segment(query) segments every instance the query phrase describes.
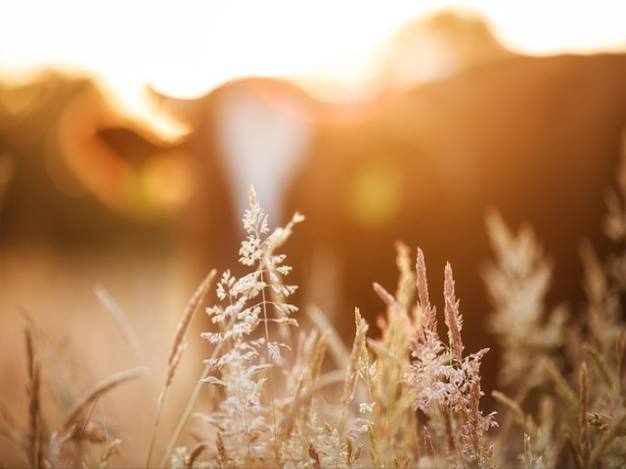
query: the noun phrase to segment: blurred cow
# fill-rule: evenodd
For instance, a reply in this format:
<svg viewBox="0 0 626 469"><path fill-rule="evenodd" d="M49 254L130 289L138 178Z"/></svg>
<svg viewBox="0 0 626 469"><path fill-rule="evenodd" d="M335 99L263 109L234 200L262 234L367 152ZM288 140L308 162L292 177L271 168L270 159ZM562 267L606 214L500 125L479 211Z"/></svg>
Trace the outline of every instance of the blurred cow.
<svg viewBox="0 0 626 469"><path fill-rule="evenodd" d="M484 220L487 210L495 207L514 228L525 222L533 225L555 267L550 303L572 300L574 308L582 307L582 271L578 248L583 237L588 239L604 253L609 248L602 232L606 189L614 182L626 119L626 55L600 55L539 58L519 57L471 70L443 81L409 90L386 103L373 115L349 125L327 125L320 128L305 163L292 183L285 211L299 210L307 214L307 223L289 248L302 276L316 281L304 282L306 298L337 313L336 322L346 339L352 327L352 308L358 304L371 321L382 308L370 285L375 280L392 290L397 275L394 263L394 240L423 248L429 269L432 294L442 298L444 262L451 261L466 325L464 336L470 351L490 343L484 326L490 309L479 272L490 255ZM487 358L487 374L493 376L495 354Z"/></svg>
<svg viewBox="0 0 626 469"><path fill-rule="evenodd" d="M231 267L241 234L238 225L248 183L256 183L274 224L298 209L308 217L287 246L302 304L315 303L331 314L345 341L351 340L353 306L360 306L371 321L382 308L370 287L375 280L392 289L397 276L394 263L394 241L399 240L424 249L429 265L433 295L442 292L444 261L452 262L465 317L468 349L477 349L490 341L483 325L490 310L480 272L490 255L485 224L487 209L496 208L512 226L531 223L555 264L554 287L548 300L550 304L571 299L575 308L582 305L581 268L577 247L587 237L604 253L609 248L602 233L605 191L613 182L626 118L626 55L534 57L509 56L497 62L474 67L440 82L418 86L367 106L329 106L311 99L284 81L264 79L245 79L220 87L201 102L201 116L190 144L203 179L191 217L186 217L195 236L190 249L205 249L204 266Z"/></svg>

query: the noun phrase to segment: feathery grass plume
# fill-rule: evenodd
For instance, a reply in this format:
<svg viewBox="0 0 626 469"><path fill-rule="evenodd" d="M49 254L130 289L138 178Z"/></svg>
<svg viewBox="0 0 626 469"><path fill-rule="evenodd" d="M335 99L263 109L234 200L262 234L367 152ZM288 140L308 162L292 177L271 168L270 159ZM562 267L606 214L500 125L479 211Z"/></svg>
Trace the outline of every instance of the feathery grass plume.
<svg viewBox="0 0 626 469"><path fill-rule="evenodd" d="M483 415L479 406L482 393L480 382L480 361L488 349L484 349L465 357L462 356L463 345L460 333L462 320L454 292L454 281L451 268L447 265L444 293L446 324L448 328L449 345L445 345L439 338L436 331L426 326L422 334L417 334L414 340L411 366L405 378L406 383L415 390L415 407L443 423L443 427L448 429L443 437L448 449L459 448L454 452L447 451L447 457L452 465L465 466L489 467L492 463L493 447L486 432L497 425L493 414ZM428 290L423 253L418 250L417 274L418 280L418 290L421 304L428 305ZM433 324L435 320L429 317L427 324ZM451 428L456 429L452 435ZM446 423L448 417L451 421Z"/></svg>
<svg viewBox="0 0 626 469"><path fill-rule="evenodd" d="M284 363L281 350L288 348L285 344L271 340L268 324L298 325L296 321L289 316L299 309L283 300L295 292L296 286L283 284L282 280L292 269L284 264L285 256L274 252L291 234L293 226L305 219L296 213L285 227L279 227L270 233L267 215L258 202L254 188L250 187L249 195L249 208L244 212L243 225L246 234L239 251L239 262L253 270L237 279L226 270L217 286L217 295L221 303L207 309L207 313L219 330L201 334L212 345L224 344L227 350L217 357L208 359L206 363L212 374L202 380L207 383L221 387L225 396L216 411L203 415L203 419L220 432L224 447L234 466L255 466L279 459L278 422L275 390L271 368ZM280 301L269 301L265 293L270 288ZM260 325L264 331L264 337L254 339L254 334ZM270 316L270 307L275 314ZM266 357L261 358L263 350Z"/></svg>
<svg viewBox="0 0 626 469"><path fill-rule="evenodd" d="M452 372L449 352L437 334L435 308L431 306L429 301L425 262L422 251L418 247L416 268L417 276L417 288L419 295L419 303L422 314L423 326L420 334L413 338L411 354L413 359L409 370L404 378L406 382L413 391L415 398L414 404L415 408L424 411L432 407L434 403L445 400L450 392L450 384L448 379Z"/></svg>
<svg viewBox="0 0 626 469"><path fill-rule="evenodd" d="M542 361L545 372L554 385L538 388L541 408L535 426L529 416L524 417L524 451L521 457L529 467L559 467L564 465L581 468L602 467L622 467L626 456L626 407L623 391L623 378L624 339L626 331L621 300L626 292L626 240L623 228L626 224L626 168L623 161L618 180L618 190L612 193L608 201L607 233L620 249L604 262L599 260L588 242L583 245L581 251L585 272L584 284L588 300L587 314L583 319L585 327L559 325L555 332L560 342L567 335L576 346L568 355L569 363L562 369L555 361L557 357L551 350L544 350ZM519 410L516 401L514 406L508 405L519 424ZM534 317L541 317L541 305L536 302ZM501 250L515 252L515 242ZM575 376L569 369L579 369L577 386ZM549 318L546 325L538 324L547 329L554 326ZM536 282L544 291L546 282ZM557 394L561 399L553 399L552 393ZM533 357L525 357L525 361L530 363ZM553 435L556 427L560 436ZM505 434L499 437L506 443ZM504 251L503 256L514 257Z"/></svg>
<svg viewBox="0 0 626 469"><path fill-rule="evenodd" d="M543 357L554 357L564 343L564 325L567 318L567 310L561 306L547 313L544 306L544 298L549 287L552 271L551 263L543 257L541 248L531 228L524 227L516 234L510 232L498 212L490 212L487 217L487 225L490 242L496 257L496 262L488 267L483 274L491 301L495 311L490 318L489 324L501 347L503 357L499 375L500 381L505 386L513 385L523 388L520 395L532 388L545 382L546 374L540 365Z"/></svg>
<svg viewBox="0 0 626 469"><path fill-rule="evenodd" d="M589 410L604 392L598 382L592 389L581 386L580 399L575 393L566 373L560 370L558 353L568 334L578 348L587 352L607 387L611 389L612 375L605 354L621 328L615 318L619 316L615 301L607 300L610 282L588 243L583 246L583 258L586 269L585 286L590 301L589 314L589 329L596 342L602 349L602 353L591 344L580 346L584 339L578 333L568 332L565 326L566 315L555 310L544 320L543 298L548 288L551 268L543 258L538 244L531 231L525 227L516 237L510 233L499 216L492 214L488 220L492 245L499 261L486 272L487 286L496 309L491 324L504 350L501 374L502 384L518 384L518 401L522 401L530 389L539 385L547 378L554 383L553 389L561 397L556 416L562 425L569 429L570 439L563 442L570 448L570 463L587 465L590 455L591 430L586 423ZM532 447L536 466L551 467L559 463L558 444L552 432L554 413L548 418L542 417L536 426L528 416L522 421L510 413L505 420L500 446L513 447L508 443L511 418L523 427L525 448ZM573 439L572 434L580 435L578 439Z"/></svg>
<svg viewBox="0 0 626 469"><path fill-rule="evenodd" d="M444 297L445 303L444 314L445 312L445 323L448 329L448 337L450 348L455 359L460 360L464 349L461 337L462 321L459 310L459 302L456 298L455 294L454 281L450 264L447 262L445 269Z"/></svg>
<svg viewBox="0 0 626 469"><path fill-rule="evenodd" d="M430 305L429 293L427 280L426 267L424 256L422 251L418 246L417 250L416 273L416 285L418 293L421 321L424 331L430 331L436 334L437 328L437 324L436 311L435 307Z"/></svg>
<svg viewBox="0 0 626 469"><path fill-rule="evenodd" d="M219 370L227 360L220 357L224 348L230 346L233 341L242 343L241 337L252 333L259 323L263 322L266 336L263 341L251 342L257 349L265 345L267 370L272 362L281 362L281 348L286 348L285 344L269 340L269 323L293 326L298 324L290 315L297 311L297 307L284 301L275 301L279 297L285 299L295 291L296 286L282 284L282 278L290 272L291 268L283 264L285 255L274 255L274 250L283 244L291 234L294 225L304 220L303 216L296 213L285 227L276 228L269 236L268 217L260 206L253 187L249 191L250 208L244 212L243 223L247 236L241 245L239 262L246 266L256 267L253 271L237 280L229 271L225 271L217 287L218 300L231 304L209 308L207 312L219 331L206 333L201 336L214 345L211 356L205 361L205 368L184 409L159 463L159 467L164 467L199 397L202 383L212 380L211 374ZM270 390L272 405L272 421L275 441L277 434L277 428L272 376L269 372ZM261 294L261 301L245 307L246 300ZM266 288L271 288L274 300L268 302L266 295ZM268 307L273 308L277 317L268 317ZM262 311L264 318L258 318Z"/></svg>
<svg viewBox="0 0 626 469"><path fill-rule="evenodd" d="M624 346L623 339L626 335L626 325L623 308L621 302L626 292L626 238L621 227L626 226L626 139L624 153L617 175L617 189L611 193L607 201L608 211L605 226L607 235L618 249L602 264L596 257L589 243L583 246L583 259L586 269L586 291L589 299L588 316L588 329L591 335L583 348L595 366L587 370L583 362L581 370L581 407L587 407L586 420L581 410L579 425L582 445L584 436L586 445L581 450L584 455L588 455L588 466L592 467L598 464L612 466L626 460L626 404L623 391L624 372L623 368ZM591 416L612 415L613 419L607 419L602 426L589 426ZM586 376L596 370L599 380Z"/></svg>

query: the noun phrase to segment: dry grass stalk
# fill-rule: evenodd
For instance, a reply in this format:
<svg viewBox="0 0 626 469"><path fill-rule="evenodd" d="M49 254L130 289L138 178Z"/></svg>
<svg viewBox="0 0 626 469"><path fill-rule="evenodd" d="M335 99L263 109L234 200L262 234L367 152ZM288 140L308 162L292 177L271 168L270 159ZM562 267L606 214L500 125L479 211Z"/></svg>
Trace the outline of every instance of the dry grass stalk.
<svg viewBox="0 0 626 469"><path fill-rule="evenodd" d="M331 333L327 332L318 338L316 342L312 357L310 361L309 366L298 381L293 401L282 422L282 435L283 439L287 439L291 435L298 413L299 408L301 405L301 413L304 419L308 419L314 393L317 388L318 379L322 365L326 352L329 334Z"/></svg>
<svg viewBox="0 0 626 469"><path fill-rule="evenodd" d="M184 427L187 423L197 402L201 390L203 386L203 382L209 375L211 368L207 363L204 368L188 400L187 401L174 430L171 435L165 450L163 453L158 465L159 468L165 467L166 463L176 444ZM217 343L213 349L208 361L213 360L221 353L224 343Z"/></svg>
<svg viewBox="0 0 626 469"><path fill-rule="evenodd" d="M570 385L562 374L552 360L547 359L544 363L545 369L555 385L555 389L560 396L567 402L573 411L577 412L579 407L579 401Z"/></svg>
<svg viewBox="0 0 626 469"><path fill-rule="evenodd" d="M571 458L575 465L576 469L584 469L584 463L575 443L570 433L566 431L565 436L565 444L571 455Z"/></svg>
<svg viewBox="0 0 626 469"><path fill-rule="evenodd" d="M427 279L425 259L422 251L419 247L417 250L416 273L416 285L418 293L419 303L421 314L421 323L424 329L436 333L437 327L436 310L430 303Z"/></svg>
<svg viewBox="0 0 626 469"><path fill-rule="evenodd" d="M464 348L461 337L462 321L459 311L459 302L456 298L451 266L447 262L445 269L445 281L444 288L445 306L444 310L445 316L445 323L448 329L448 338L451 349L456 359L460 361Z"/></svg>
<svg viewBox="0 0 626 469"><path fill-rule="evenodd" d="M297 416L298 411L298 407L301 403L303 390L304 388L305 372L303 371L296 384L293 401L285 413L280 425L280 432L281 440L286 440L291 436Z"/></svg>
<svg viewBox="0 0 626 469"><path fill-rule="evenodd" d="M588 371L586 361L581 364L579 384L580 394L580 413L579 417L580 437L580 455L586 468L587 466L590 455L590 437L588 416L589 410L589 384Z"/></svg>
<svg viewBox="0 0 626 469"><path fill-rule="evenodd" d="M344 388L341 400L342 404L346 404L353 399L356 388L357 377L359 369L359 361L361 357L362 350L365 345L367 331L369 327L365 321L362 318L357 307L355 310L355 325L356 329L354 342L346 374L346 379L344 383Z"/></svg>
<svg viewBox="0 0 626 469"><path fill-rule="evenodd" d="M321 469L320 457L318 452L316 450L312 443L309 446L309 455L310 457L313 461L313 465L314 469Z"/></svg>
<svg viewBox="0 0 626 469"><path fill-rule="evenodd" d="M75 403L70 410L62 425L62 429L66 432L70 430L74 424L78 422L81 416L95 401L108 392L122 384L147 374L149 370L144 367L136 367L116 373L103 380L97 384L82 398Z"/></svg>
<svg viewBox="0 0 626 469"><path fill-rule="evenodd" d="M219 467L227 467L228 463L228 456L224 444L221 434L222 433L218 431L216 439L216 444L218 452L218 461Z"/></svg>
<svg viewBox="0 0 626 469"><path fill-rule="evenodd" d="M456 452L456 444L453 431L452 422L449 409L448 407L443 406L439 408L441 413L442 414L445 426L445 433L447 438L448 450L451 454Z"/></svg>
<svg viewBox="0 0 626 469"><path fill-rule="evenodd" d="M169 361L168 366L166 377L162 390L159 397L158 404L158 409L162 408L165 399L166 393L172 383L177 369L182 358L182 356L187 347L187 343L182 343L176 350L175 355L173 355Z"/></svg>
<svg viewBox="0 0 626 469"><path fill-rule="evenodd" d="M191 469L198 458L208 447L205 443L199 443L191 450L190 454L186 457L185 465L186 469Z"/></svg>
<svg viewBox="0 0 626 469"><path fill-rule="evenodd" d="M596 366L601 376L609 388L614 389L615 387L616 378L610 368L606 360L602 355L595 347L590 344L584 344L583 349L588 355Z"/></svg>
<svg viewBox="0 0 626 469"><path fill-rule="evenodd" d="M525 433L529 435L535 432L534 424L532 422L525 414L518 403L501 392L497 391L493 391L492 396L496 401L503 405L509 410L515 421L519 425L523 428Z"/></svg>
<svg viewBox="0 0 626 469"><path fill-rule="evenodd" d="M379 284L374 281L372 285L374 290L382 301L384 302L391 312L397 312L399 308L398 303L393 295L392 295Z"/></svg>
<svg viewBox="0 0 626 469"><path fill-rule="evenodd" d="M522 394L544 384L547 378L545 369L541 365L544 357L556 359L565 340L564 323L567 318L567 310L561 304L551 311L546 311L545 297L549 288L552 275L552 265L543 255L541 246L533 232L527 226L514 233L508 229L501 216L495 212L490 212L487 218L488 236L497 261L482 272L494 311L489 320L489 327L496 337L501 347L503 357L498 376L501 385L515 387L516 394Z"/></svg>
<svg viewBox="0 0 626 469"><path fill-rule="evenodd" d="M29 329L25 329L25 337L27 360L28 383L27 392L29 399L29 422L28 445L28 458L32 468L39 469L42 465L43 458L42 439L41 394L41 380L40 365L36 360L31 333Z"/></svg>
<svg viewBox="0 0 626 469"><path fill-rule="evenodd" d="M180 354L180 350L183 345L185 336L187 332L192 319L194 315L210 288L215 278L217 272L214 268L203 280L191 297L187 305L177 328L168 358L168 364L171 369L176 356L176 355Z"/></svg>
<svg viewBox="0 0 626 469"><path fill-rule="evenodd" d="M178 324L168 357L168 368L165 380L158 399L157 410L151 436L147 459L146 466L150 468L151 459L163 409L165 398L168 390L172 383L175 374L183 354L186 348L185 337L195 313L205 297L211 286L216 276L216 271L214 268L203 280L191 297Z"/></svg>
<svg viewBox="0 0 626 469"><path fill-rule="evenodd" d="M305 309L306 314L318 330L323 333L328 334L327 340L330 352L330 353L338 367L343 369L347 368L350 360L350 351L346 346L334 327L332 325L325 314L316 305L311 305Z"/></svg>
<svg viewBox="0 0 626 469"><path fill-rule="evenodd" d="M410 310L416 290L416 276L412 269L412 264L410 248L402 242L396 242L395 246L397 255L396 256L396 265L400 274L395 295L395 298L401 309L407 312Z"/></svg>
<svg viewBox="0 0 626 469"><path fill-rule="evenodd" d="M423 430L424 449L427 456L432 459L436 458L437 454L428 428L424 425Z"/></svg>

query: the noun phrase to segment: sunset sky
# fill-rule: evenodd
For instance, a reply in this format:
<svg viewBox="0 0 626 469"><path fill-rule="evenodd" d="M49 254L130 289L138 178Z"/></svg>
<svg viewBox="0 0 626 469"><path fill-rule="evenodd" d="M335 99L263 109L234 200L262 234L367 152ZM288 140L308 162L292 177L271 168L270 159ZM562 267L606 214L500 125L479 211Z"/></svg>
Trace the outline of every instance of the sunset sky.
<svg viewBox="0 0 626 469"><path fill-rule="evenodd" d="M362 82L374 73L381 49L395 32L409 21L447 7L460 7L485 15L499 40L515 51L532 54L546 54L569 51L586 53L601 50L624 50L626 46L626 3L618 1L560 1L541 2L396 0L391 2L350 0L336 1L244 0L95 2L68 0L46 2L24 1L6 3L0 7L0 76L6 80L21 80L30 76L31 71L49 65L98 77L127 108L139 110L144 106L146 84L171 97L192 98L200 96L230 79L252 75L275 76L311 76L347 84Z"/></svg>

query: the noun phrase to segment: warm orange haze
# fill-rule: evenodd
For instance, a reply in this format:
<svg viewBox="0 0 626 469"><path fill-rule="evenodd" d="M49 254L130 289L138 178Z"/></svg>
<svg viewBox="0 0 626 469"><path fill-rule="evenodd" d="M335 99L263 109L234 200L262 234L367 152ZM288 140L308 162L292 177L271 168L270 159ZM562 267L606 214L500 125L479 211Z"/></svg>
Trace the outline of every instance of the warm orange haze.
<svg viewBox="0 0 626 469"><path fill-rule="evenodd" d="M626 280L626 7L617 2L396 1L392 2L82 2L70 0L50 3L16 2L0 9L0 467L458 467L620 467L626 457L626 329L623 307Z"/></svg>

